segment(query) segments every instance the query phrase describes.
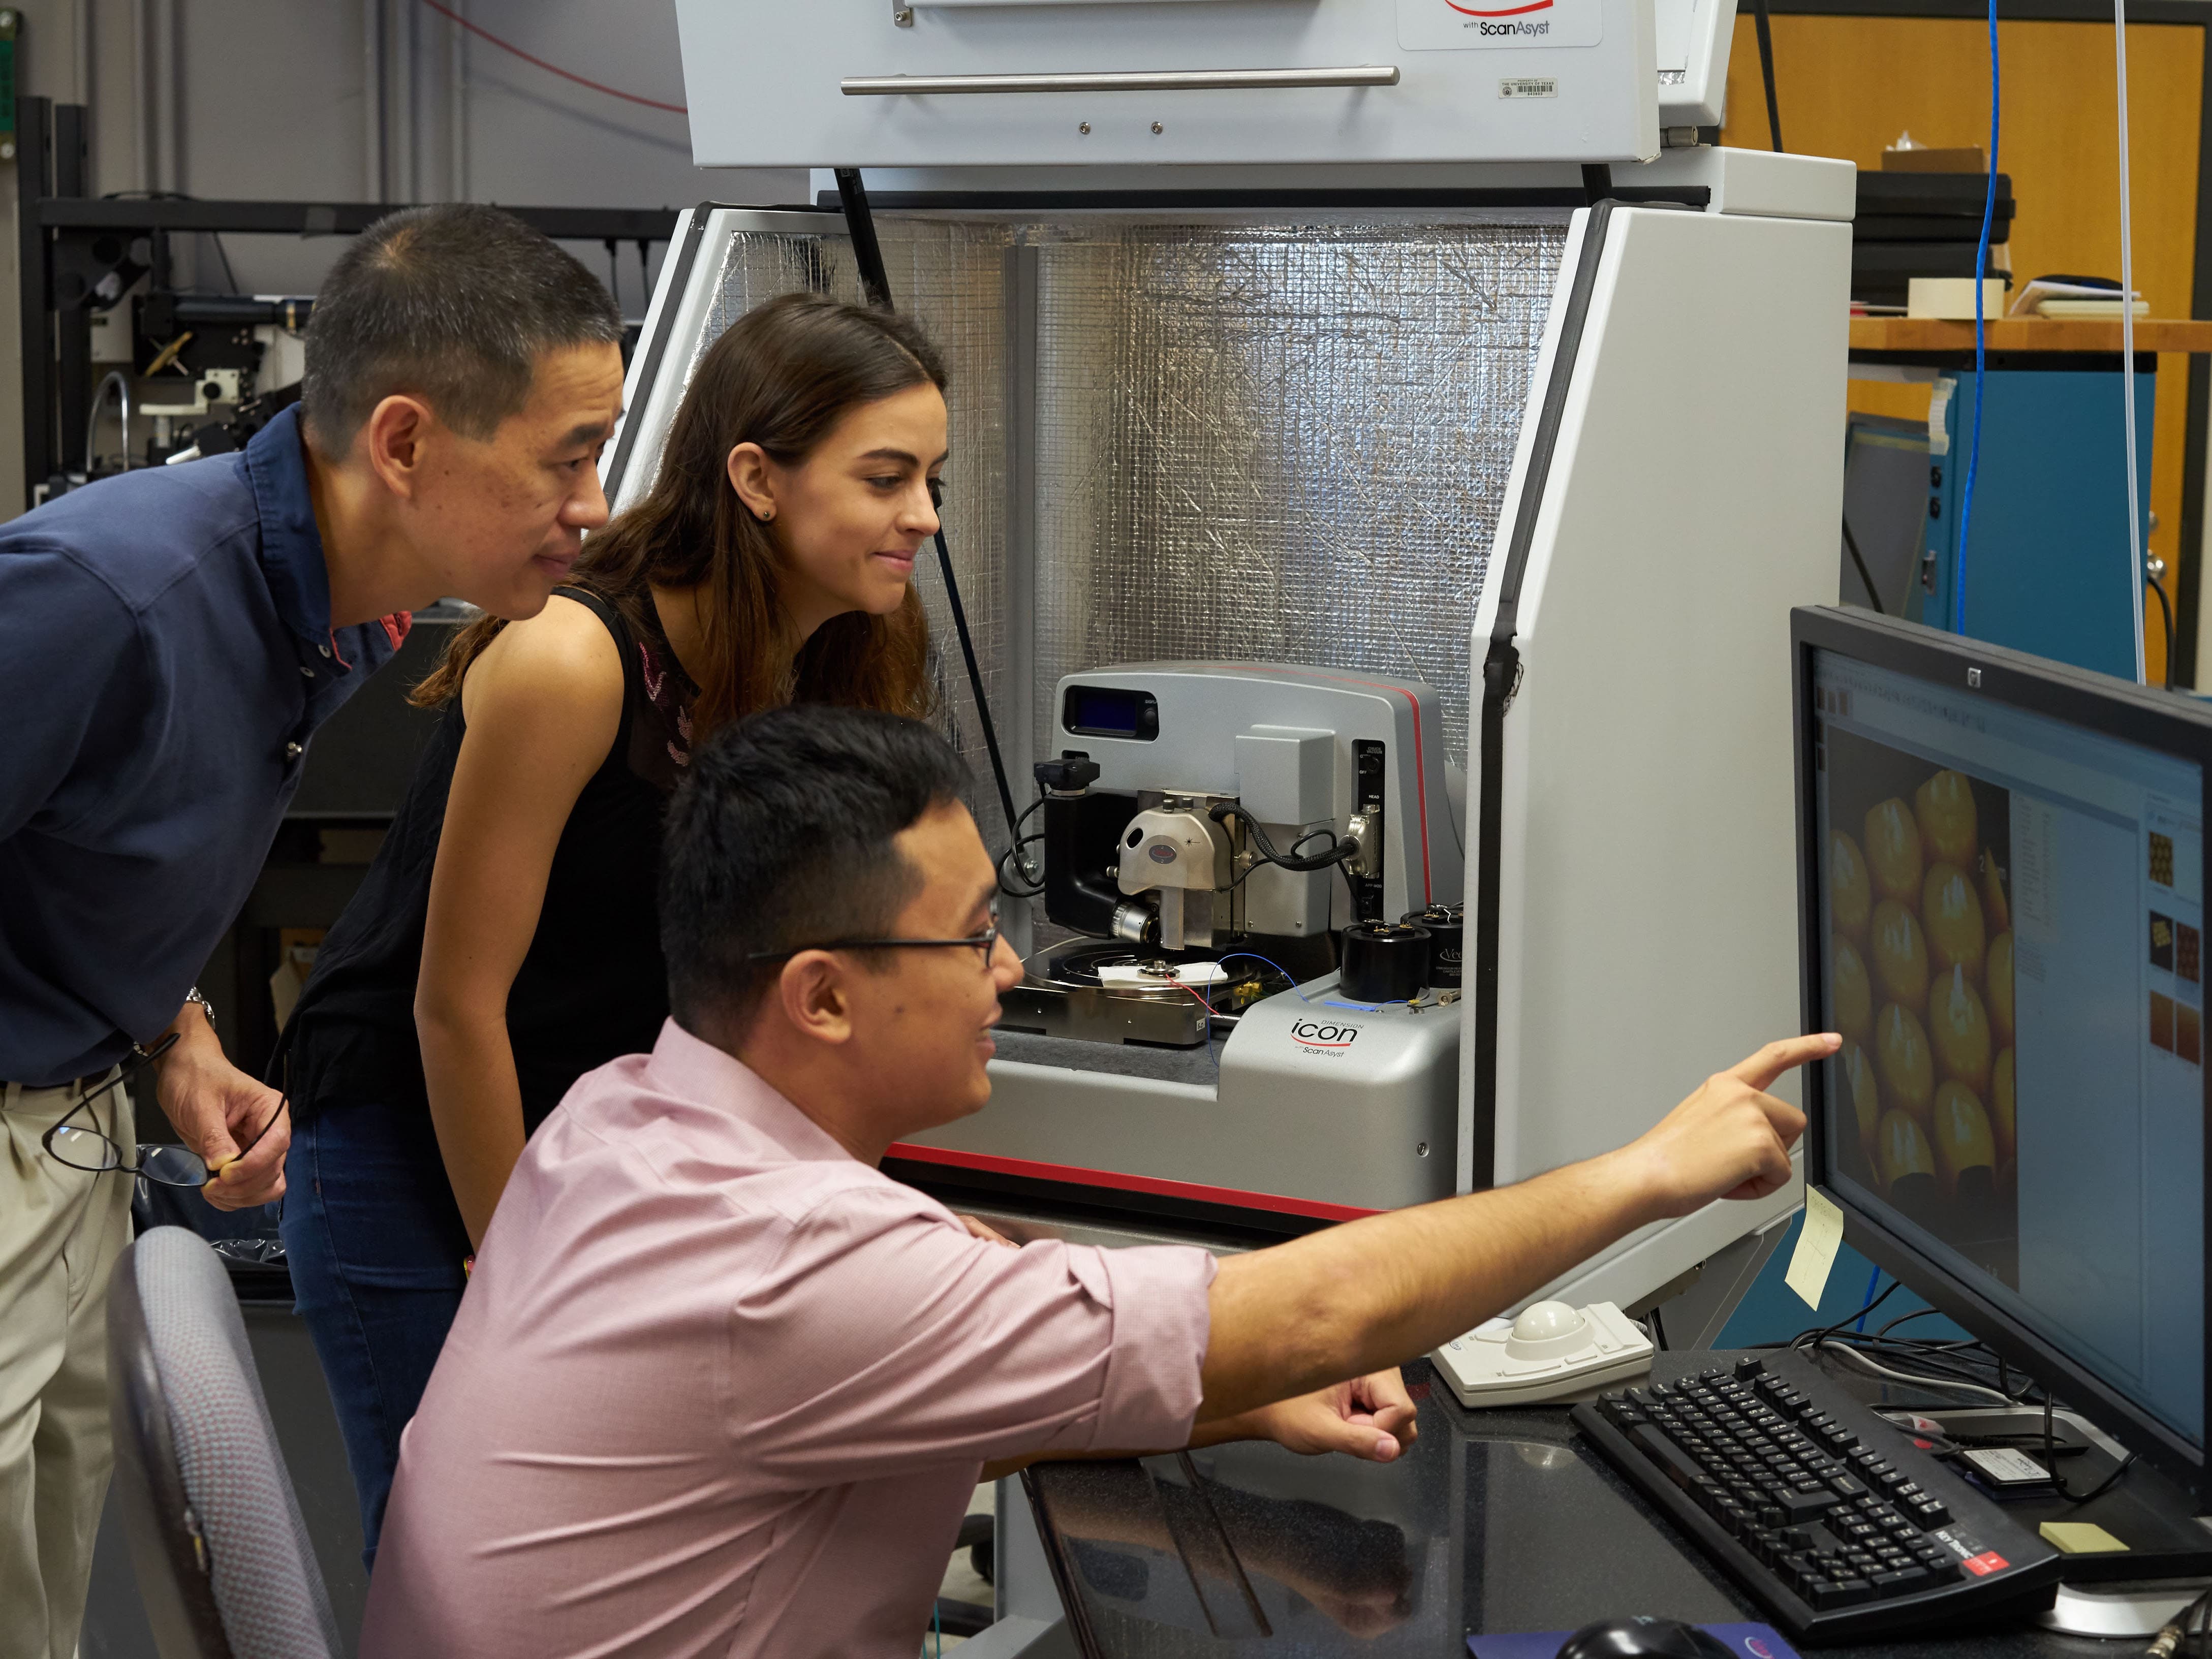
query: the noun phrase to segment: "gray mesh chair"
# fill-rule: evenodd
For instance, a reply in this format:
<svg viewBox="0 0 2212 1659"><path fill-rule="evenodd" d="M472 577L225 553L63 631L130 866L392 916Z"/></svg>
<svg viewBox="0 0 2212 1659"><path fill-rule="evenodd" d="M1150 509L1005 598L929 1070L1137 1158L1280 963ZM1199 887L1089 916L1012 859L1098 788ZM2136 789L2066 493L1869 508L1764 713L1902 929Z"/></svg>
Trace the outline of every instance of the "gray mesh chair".
<svg viewBox="0 0 2212 1659"><path fill-rule="evenodd" d="M116 1465L113 1482L149 1624L162 1659L337 1659L343 1653L325 1589L257 1377L234 1294L221 1260L195 1232L167 1225L143 1233L123 1258L111 1287L107 1328Z"/></svg>

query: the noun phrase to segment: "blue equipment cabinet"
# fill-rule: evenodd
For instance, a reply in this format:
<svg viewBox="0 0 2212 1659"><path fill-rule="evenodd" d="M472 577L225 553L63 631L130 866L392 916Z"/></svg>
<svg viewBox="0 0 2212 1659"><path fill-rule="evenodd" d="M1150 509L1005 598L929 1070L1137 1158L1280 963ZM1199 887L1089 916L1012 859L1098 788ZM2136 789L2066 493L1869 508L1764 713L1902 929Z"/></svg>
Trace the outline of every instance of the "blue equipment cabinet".
<svg viewBox="0 0 2212 1659"><path fill-rule="evenodd" d="M2120 360L2116 354L2036 352L1988 352L1980 459L1964 575L1964 635L2130 679L2136 673L2130 592ZM1941 420L1948 453L1929 457L1929 514L1917 616L1929 625L1951 629L1960 575L1958 537L1972 428L1974 376L1970 356L1963 368L1946 366L1935 390L1939 399L1951 383ZM2134 386L2136 409L2138 501L2147 548L2157 357L2139 351Z"/></svg>

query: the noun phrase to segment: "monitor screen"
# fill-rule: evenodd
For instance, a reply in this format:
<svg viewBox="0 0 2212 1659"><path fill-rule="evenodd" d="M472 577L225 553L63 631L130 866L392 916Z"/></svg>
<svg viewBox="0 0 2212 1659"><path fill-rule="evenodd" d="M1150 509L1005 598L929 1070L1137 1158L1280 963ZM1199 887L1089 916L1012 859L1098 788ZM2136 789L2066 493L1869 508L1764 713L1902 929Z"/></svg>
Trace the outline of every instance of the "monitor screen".
<svg viewBox="0 0 2212 1659"><path fill-rule="evenodd" d="M1810 672L1824 1023L1847 1039L1828 1071L1822 1147L1830 1188L1942 1272L2189 1443L2203 1446L2205 982L2202 768L2193 763L1968 690L1815 648Z"/></svg>

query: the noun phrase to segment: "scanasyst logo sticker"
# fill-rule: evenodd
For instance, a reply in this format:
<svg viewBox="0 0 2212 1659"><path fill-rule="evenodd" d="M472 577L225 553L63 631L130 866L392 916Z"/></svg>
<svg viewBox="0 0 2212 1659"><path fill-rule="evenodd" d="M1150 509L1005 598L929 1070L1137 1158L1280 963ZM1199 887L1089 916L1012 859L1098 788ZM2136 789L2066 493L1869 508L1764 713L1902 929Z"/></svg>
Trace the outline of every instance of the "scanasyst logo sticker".
<svg viewBox="0 0 2212 1659"><path fill-rule="evenodd" d="M1290 1027L1290 1035L1304 1053L1319 1057L1341 1058L1355 1042L1362 1028L1351 1022L1301 1018Z"/></svg>
<svg viewBox="0 0 2212 1659"><path fill-rule="evenodd" d="M1401 46L1412 51L1592 46L1602 40L1601 0L1399 0L1399 35Z"/></svg>

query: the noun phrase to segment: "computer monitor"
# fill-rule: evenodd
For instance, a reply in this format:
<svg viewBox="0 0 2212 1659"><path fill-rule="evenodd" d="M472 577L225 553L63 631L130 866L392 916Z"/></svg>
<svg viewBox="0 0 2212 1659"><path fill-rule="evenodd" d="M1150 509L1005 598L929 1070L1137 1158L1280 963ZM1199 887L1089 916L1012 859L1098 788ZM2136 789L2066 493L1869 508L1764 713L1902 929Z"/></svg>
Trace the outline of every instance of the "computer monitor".
<svg viewBox="0 0 2212 1659"><path fill-rule="evenodd" d="M1850 1243L2207 1502L2206 1232L2208 1066L2203 836L2212 767L2212 714L2190 699L1849 608L1794 612L1803 990L1808 1029L1843 1030L1844 1050L1808 1073L1807 1178L1842 1207Z"/></svg>

